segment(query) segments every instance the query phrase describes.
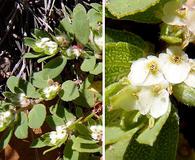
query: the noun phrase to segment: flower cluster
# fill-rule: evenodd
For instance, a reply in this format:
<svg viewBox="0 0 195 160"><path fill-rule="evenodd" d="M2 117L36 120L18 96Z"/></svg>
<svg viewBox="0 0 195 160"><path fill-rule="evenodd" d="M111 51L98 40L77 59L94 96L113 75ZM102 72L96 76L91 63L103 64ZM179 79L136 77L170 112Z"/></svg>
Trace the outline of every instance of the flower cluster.
<svg viewBox="0 0 195 160"><path fill-rule="evenodd" d="M11 123L12 119L12 113L8 110L9 111L1 112L0 113L0 133L2 131Z"/></svg>
<svg viewBox="0 0 195 160"><path fill-rule="evenodd" d="M58 51L58 44L55 42L50 40L49 38L45 37L43 38L42 38L35 43L35 47L33 49L37 52L43 52L48 55L53 55L57 53Z"/></svg>
<svg viewBox="0 0 195 160"><path fill-rule="evenodd" d="M94 125L90 127L91 132L92 130L91 136L94 140L101 141L102 141L103 136L101 135L103 135L102 130L102 126L100 125Z"/></svg>
<svg viewBox="0 0 195 160"><path fill-rule="evenodd" d="M57 95L61 88L59 84L57 82L53 82L52 84L47 87L43 89L43 97L47 99L45 100L50 100L54 99Z"/></svg>
<svg viewBox="0 0 195 160"><path fill-rule="evenodd" d="M49 135L50 141L52 145L56 145L57 143L63 141L64 139L65 141L68 135L67 130L67 129L71 124L72 126L73 121L69 121L64 125L56 126L56 131L53 131L49 133Z"/></svg>
<svg viewBox="0 0 195 160"><path fill-rule="evenodd" d="M171 94L171 86L176 84L183 83L183 82L190 87L195 87L195 62L193 59L189 59L187 53L183 52L181 48L177 46L172 46L166 49L166 53L159 53L159 57L153 56L149 56L146 58L141 58L134 62L133 63L128 78L133 86L135 86L139 88L135 95L137 99L135 106L135 108L139 110L141 114L146 115L144 114L149 114L154 118L158 118L166 113L168 109L170 100L169 99L169 94Z"/></svg>
<svg viewBox="0 0 195 160"><path fill-rule="evenodd" d="M81 54L85 52L84 51L80 46L74 45L72 46L70 46L66 51L67 56L71 58L75 58L76 56L76 58L80 57Z"/></svg>

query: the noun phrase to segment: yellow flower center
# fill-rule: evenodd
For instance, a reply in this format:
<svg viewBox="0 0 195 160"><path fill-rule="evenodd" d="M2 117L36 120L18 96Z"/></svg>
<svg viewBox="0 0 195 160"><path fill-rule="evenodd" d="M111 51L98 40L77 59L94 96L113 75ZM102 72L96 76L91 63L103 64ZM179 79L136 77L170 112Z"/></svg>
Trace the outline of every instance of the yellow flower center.
<svg viewBox="0 0 195 160"><path fill-rule="evenodd" d="M148 63L148 67L150 71L154 74L159 70L159 69L158 65L156 61L152 61Z"/></svg>
<svg viewBox="0 0 195 160"><path fill-rule="evenodd" d="M182 8L176 10L176 13L179 17L184 18L186 17L187 13L187 8L186 7L182 7Z"/></svg>
<svg viewBox="0 0 195 160"><path fill-rule="evenodd" d="M182 57L177 55L172 55L170 58L171 62L175 64L180 64L182 61Z"/></svg>

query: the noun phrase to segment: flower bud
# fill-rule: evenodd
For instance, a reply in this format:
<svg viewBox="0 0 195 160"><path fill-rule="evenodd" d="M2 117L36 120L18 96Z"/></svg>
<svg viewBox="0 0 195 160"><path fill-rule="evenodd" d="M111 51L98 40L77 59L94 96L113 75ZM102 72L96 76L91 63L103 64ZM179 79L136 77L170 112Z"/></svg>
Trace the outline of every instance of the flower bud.
<svg viewBox="0 0 195 160"><path fill-rule="evenodd" d="M65 36L57 36L56 38L60 46L65 47L67 47L68 46L70 42L67 40Z"/></svg>
<svg viewBox="0 0 195 160"><path fill-rule="evenodd" d="M186 105L191 106L195 106L195 88L190 87L183 83L176 85L173 86L173 94L176 98L179 101L185 104Z"/></svg>

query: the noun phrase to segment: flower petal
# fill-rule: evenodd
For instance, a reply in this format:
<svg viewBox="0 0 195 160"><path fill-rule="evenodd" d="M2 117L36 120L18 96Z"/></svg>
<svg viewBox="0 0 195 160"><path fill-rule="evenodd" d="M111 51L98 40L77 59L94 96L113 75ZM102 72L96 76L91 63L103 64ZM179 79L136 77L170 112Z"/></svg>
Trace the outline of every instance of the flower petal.
<svg viewBox="0 0 195 160"><path fill-rule="evenodd" d="M195 88L195 72L193 71L194 72L190 72L187 78L184 82L184 83L190 87L191 87Z"/></svg>
<svg viewBox="0 0 195 160"><path fill-rule="evenodd" d="M147 63L147 59L143 58L140 59L134 62L133 63L131 67L131 70L128 77L132 85L138 85L142 84L145 80L149 72L149 69L146 67Z"/></svg>
<svg viewBox="0 0 195 160"><path fill-rule="evenodd" d="M170 102L169 98L169 94L167 90L163 89L165 90L162 90L160 94L156 96L153 97L153 102L152 100L150 111L150 115L154 118L158 118L163 115L168 111L169 104Z"/></svg>
<svg viewBox="0 0 195 160"><path fill-rule="evenodd" d="M190 64L185 62L183 62L180 64L175 64L168 61L166 64L162 65L162 70L165 77L169 82L173 84L177 84L183 82L187 77L190 71Z"/></svg>
<svg viewBox="0 0 195 160"><path fill-rule="evenodd" d="M141 114L145 115L149 112L151 107L151 103L153 102L153 95L151 93L151 89L147 87L143 87L139 93L138 94L138 99L139 97L138 102L138 108Z"/></svg>
<svg viewBox="0 0 195 160"><path fill-rule="evenodd" d="M165 79L162 73L158 71L156 74L154 74L150 73L146 79L143 84L143 86L149 86L159 84L165 81Z"/></svg>

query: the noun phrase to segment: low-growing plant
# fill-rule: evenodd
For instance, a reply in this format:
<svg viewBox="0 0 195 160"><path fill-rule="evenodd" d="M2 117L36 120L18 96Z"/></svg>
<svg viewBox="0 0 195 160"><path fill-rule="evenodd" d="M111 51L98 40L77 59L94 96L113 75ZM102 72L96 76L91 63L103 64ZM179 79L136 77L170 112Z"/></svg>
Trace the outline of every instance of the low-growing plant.
<svg viewBox="0 0 195 160"><path fill-rule="evenodd" d="M7 89L3 92L4 100L0 100L0 131L3 135L0 140L0 149L4 149L14 135L19 139L25 139L29 137L29 131L37 129L46 128L47 132L42 132L40 136L32 141L31 148L38 148L47 147L43 153L44 154L60 147L63 149L62 157L57 157L65 160L72 159L96 159L101 157L102 149L102 59L102 48L103 44L102 37L102 6L97 3L91 3L88 10L81 4L77 4L72 12L68 7L65 8L64 17L60 22L58 27L54 28L52 32L38 28L33 31L31 37L25 37L24 42L29 51L24 54L22 58L30 61L36 62L40 66L38 71L35 69L31 75L25 79L19 76L10 76L7 81L6 85Z"/></svg>

